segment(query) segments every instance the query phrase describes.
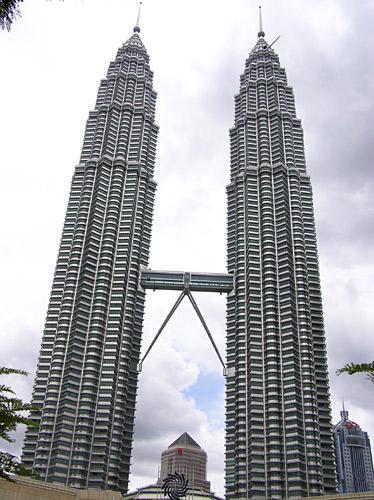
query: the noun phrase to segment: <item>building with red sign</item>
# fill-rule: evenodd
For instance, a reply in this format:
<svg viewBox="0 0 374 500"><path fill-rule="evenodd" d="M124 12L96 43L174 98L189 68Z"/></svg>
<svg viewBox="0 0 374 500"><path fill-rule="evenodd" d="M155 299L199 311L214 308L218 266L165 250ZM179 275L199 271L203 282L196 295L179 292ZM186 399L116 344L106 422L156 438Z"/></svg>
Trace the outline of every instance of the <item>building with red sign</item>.
<svg viewBox="0 0 374 500"><path fill-rule="evenodd" d="M367 433L361 429L359 425L348 418L348 413L343 406L340 422L335 426L333 431L335 444L339 491L341 493L348 493L374 491L374 477L373 464L371 452L370 441Z"/></svg>

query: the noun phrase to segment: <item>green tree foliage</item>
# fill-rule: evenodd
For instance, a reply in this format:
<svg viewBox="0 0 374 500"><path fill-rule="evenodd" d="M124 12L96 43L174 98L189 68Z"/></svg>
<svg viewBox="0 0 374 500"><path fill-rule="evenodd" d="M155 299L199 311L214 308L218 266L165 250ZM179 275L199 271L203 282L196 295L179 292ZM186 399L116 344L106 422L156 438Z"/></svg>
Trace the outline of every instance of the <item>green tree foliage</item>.
<svg viewBox="0 0 374 500"><path fill-rule="evenodd" d="M13 22L16 18L20 16L19 4L23 2L23 0L0 0L0 29L7 29L9 32Z"/></svg>
<svg viewBox="0 0 374 500"><path fill-rule="evenodd" d="M16 397L13 390L6 385L0 384L0 439L3 439L9 442L13 441L9 433L17 429L16 428L17 424L33 425L33 422L22 414L22 412L29 411L34 409L32 405L24 402ZM21 370L0 367L0 375L18 374L27 376L27 373Z"/></svg>
<svg viewBox="0 0 374 500"><path fill-rule="evenodd" d="M339 369L335 372L339 375L342 373L346 373L350 375L357 373L367 373L368 375L368 379L372 382L374 383L374 361L370 363L350 363Z"/></svg>
<svg viewBox="0 0 374 500"><path fill-rule="evenodd" d="M30 426L35 426L35 422L24 415L24 412L35 409L31 404L25 403L20 399L16 397L14 392L8 385L0 384L0 439L10 442L15 441L11 438L10 433L15 430L18 424L22 424ZM11 475L14 474L31 476L31 472L23 467L17 458L10 454L0 451L0 478L12 480ZM0 375L18 374L26 376L28 374L24 371L10 368L0 367Z"/></svg>
<svg viewBox="0 0 374 500"><path fill-rule="evenodd" d="M9 481L14 482L12 475L26 476L31 477L35 477L31 470L25 468L19 461L16 457L8 453L2 452L0 450L0 479L4 479Z"/></svg>
<svg viewBox="0 0 374 500"><path fill-rule="evenodd" d="M20 8L19 7L23 0L0 0L0 28L4 30L10 31L12 24L17 18L21 16Z"/></svg>

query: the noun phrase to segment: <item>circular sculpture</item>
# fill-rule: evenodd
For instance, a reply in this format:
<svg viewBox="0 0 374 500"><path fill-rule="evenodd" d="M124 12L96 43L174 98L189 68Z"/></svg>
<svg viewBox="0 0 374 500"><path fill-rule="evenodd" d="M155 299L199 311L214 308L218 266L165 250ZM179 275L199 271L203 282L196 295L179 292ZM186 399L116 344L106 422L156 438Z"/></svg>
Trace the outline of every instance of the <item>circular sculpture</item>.
<svg viewBox="0 0 374 500"><path fill-rule="evenodd" d="M188 489L188 479L185 478L183 474L181 474L177 473L172 474L168 474L168 477L163 480L163 486L162 486L165 496L172 500L178 500L181 498L186 496Z"/></svg>

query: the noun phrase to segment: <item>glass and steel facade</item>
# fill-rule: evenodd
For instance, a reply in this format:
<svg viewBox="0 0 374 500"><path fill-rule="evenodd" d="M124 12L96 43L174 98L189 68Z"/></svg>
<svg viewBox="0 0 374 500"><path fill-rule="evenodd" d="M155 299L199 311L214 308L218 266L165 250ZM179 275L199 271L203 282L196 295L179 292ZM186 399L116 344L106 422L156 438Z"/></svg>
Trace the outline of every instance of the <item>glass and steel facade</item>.
<svg viewBox="0 0 374 500"><path fill-rule="evenodd" d="M296 115L294 96L278 57L265 40L261 29L258 41L246 61L244 72L240 79L240 91L235 97L235 124L230 131L231 149L231 178L227 188L228 204L228 272L235 275L235 295L228 296L227 315L227 353L226 434L226 498L286 498L334 493L336 485L325 341L311 183L306 170L301 122Z"/></svg>
<svg viewBox="0 0 374 500"><path fill-rule="evenodd" d="M106 79L101 81L95 107L88 117L80 162L75 168L48 309L32 399L32 404L39 408L31 414L38 426L27 430L23 453L23 463L45 480L79 488L109 489L127 491L134 422L134 416L137 385L137 364L139 359L145 292L138 287L141 267L148 264L156 183L153 178L158 128L154 123L156 94L152 86L153 74L149 66L149 57L135 27L133 36L118 51L115 60L110 63Z"/></svg>
<svg viewBox="0 0 374 500"><path fill-rule="evenodd" d="M374 491L374 473L370 442L367 432L363 431L358 424L348 419L348 411L342 409L340 422L333 429L334 440L335 446L339 493L350 493Z"/></svg>

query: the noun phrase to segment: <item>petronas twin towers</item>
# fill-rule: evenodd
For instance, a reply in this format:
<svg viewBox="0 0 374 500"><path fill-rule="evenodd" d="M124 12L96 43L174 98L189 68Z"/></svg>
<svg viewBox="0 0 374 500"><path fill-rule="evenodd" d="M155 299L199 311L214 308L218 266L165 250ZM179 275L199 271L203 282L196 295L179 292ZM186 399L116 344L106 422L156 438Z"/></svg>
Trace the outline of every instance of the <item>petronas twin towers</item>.
<svg viewBox="0 0 374 500"><path fill-rule="evenodd" d="M258 41L248 57L235 101L235 122L231 132L231 175L228 189L228 273L234 277L235 288L227 301L226 494L228 499L303 497L335 492L336 486L325 344L311 185L306 172L301 124L296 115L293 91L274 51L267 43L261 28ZM22 461L44 480L75 487L127 491L131 456L145 293L140 283L142 269L148 265L155 190L154 169L158 128L154 123L156 94L153 89L149 58L136 25L133 35L119 50L99 88L95 109L89 114L80 162L74 172L42 342L32 400L37 409L31 414L38 426L27 430Z"/></svg>
<svg viewBox="0 0 374 500"><path fill-rule="evenodd" d="M74 173L42 342L32 401L40 409L32 414L39 427L29 429L26 436L22 460L44 479L80 488L116 489L127 491L132 442L137 384L137 364L139 360L145 295L138 286L140 266L148 264L154 198L156 186L153 176L158 128L154 123L156 95L152 87L152 75L146 50L137 32L119 50L115 61L109 65L107 78L101 82L94 111L89 113L80 162Z"/></svg>
<svg viewBox="0 0 374 500"><path fill-rule="evenodd" d="M248 58L240 82L240 92L235 98L235 126L230 130L231 146L231 182L228 187L228 271L236 276L236 295L228 298L227 325L227 365L235 368L235 377L227 378L227 408L226 483L228 498L282 498L315 495L335 490L335 469L331 438L331 426L326 355L311 184L306 171L301 123L296 114L292 88L288 86L285 71L280 67L278 57L264 39L264 33L260 31L258 41Z"/></svg>

